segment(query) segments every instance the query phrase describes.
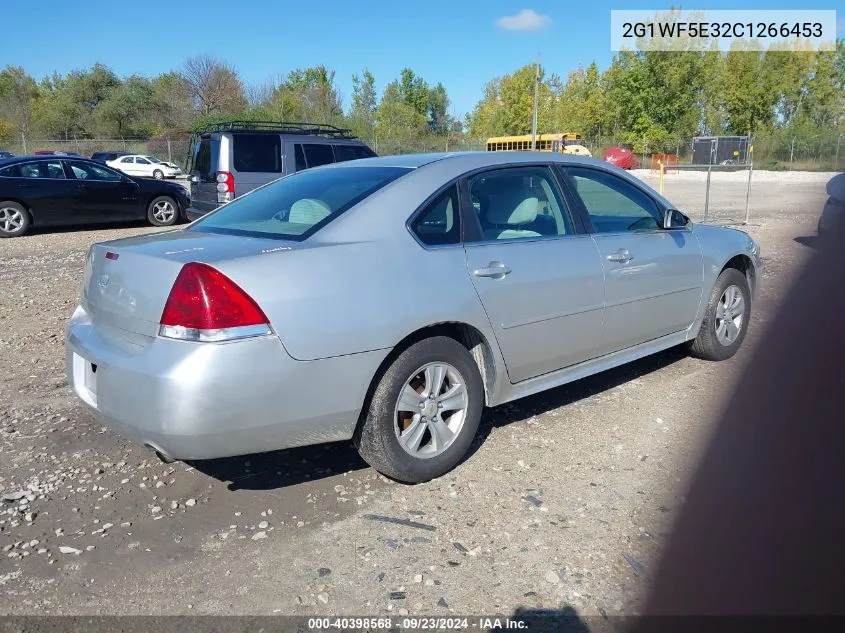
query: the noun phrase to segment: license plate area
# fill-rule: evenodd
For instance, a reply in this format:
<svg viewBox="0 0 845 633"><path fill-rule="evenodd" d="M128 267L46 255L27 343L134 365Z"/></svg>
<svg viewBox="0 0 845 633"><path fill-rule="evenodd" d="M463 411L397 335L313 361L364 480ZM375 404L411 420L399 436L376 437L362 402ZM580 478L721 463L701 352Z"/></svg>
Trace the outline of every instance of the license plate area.
<svg viewBox="0 0 845 633"><path fill-rule="evenodd" d="M80 398L91 406L97 408L97 374L99 367L78 354L74 352L73 357L74 387Z"/></svg>

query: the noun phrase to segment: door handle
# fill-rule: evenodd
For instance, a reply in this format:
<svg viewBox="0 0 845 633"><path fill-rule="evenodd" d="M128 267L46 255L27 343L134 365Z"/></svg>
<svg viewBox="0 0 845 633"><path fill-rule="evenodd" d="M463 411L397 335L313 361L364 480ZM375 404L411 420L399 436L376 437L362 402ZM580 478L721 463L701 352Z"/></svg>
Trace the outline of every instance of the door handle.
<svg viewBox="0 0 845 633"><path fill-rule="evenodd" d="M499 261L491 261L487 267L477 269L473 271L473 274L478 277L487 277L496 279L500 279L507 275L511 272L511 269Z"/></svg>
<svg viewBox="0 0 845 633"><path fill-rule="evenodd" d="M613 262L624 263L631 261L633 257L627 249L621 248L615 253L607 256L608 260Z"/></svg>

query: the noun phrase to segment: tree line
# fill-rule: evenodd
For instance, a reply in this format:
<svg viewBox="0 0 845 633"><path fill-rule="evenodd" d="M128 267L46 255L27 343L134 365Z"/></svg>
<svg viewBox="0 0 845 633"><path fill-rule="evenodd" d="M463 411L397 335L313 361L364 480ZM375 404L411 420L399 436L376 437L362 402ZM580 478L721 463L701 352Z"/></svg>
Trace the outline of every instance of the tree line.
<svg viewBox="0 0 845 633"><path fill-rule="evenodd" d="M184 135L210 121L240 118L270 121L304 121L348 127L361 137L406 140L463 133L461 122L448 113L449 99L443 83L431 84L407 67L378 96L374 76L366 69L354 76L350 106L346 108L335 82L335 72L323 65L293 71L259 85L246 84L235 68L220 59L204 55L187 59L180 69L151 77L134 75L122 78L104 64L63 74L56 73L37 82L24 68L8 66L0 72L0 138L19 140L23 138L76 139L97 138L143 138Z"/></svg>
<svg viewBox="0 0 845 633"><path fill-rule="evenodd" d="M0 139L18 141L25 139L146 138L183 135L214 119L241 118L325 123L351 128L356 135L368 140L411 142L432 139L483 139L490 136L530 133L532 116L535 67L528 65L488 82L476 107L461 121L449 113L450 101L443 83L430 83L407 67L378 94L375 77L366 69L353 77L351 99L346 105L336 85L335 72L325 65L295 70L258 85L245 83L233 66L217 58L203 55L187 59L179 69L151 77L138 76L120 77L104 64L36 80L22 67L8 66L0 72ZM628 143L638 151L670 151L696 134L753 134L757 137L785 132L807 138L845 132L845 40L838 40L835 51L784 50L754 51L741 42L728 51L622 51L603 72L595 63L570 72L565 79L540 67L539 100L539 131L576 132L601 144Z"/></svg>
<svg viewBox="0 0 845 633"><path fill-rule="evenodd" d="M588 138L632 144L637 151L669 151L695 135L749 135L761 138L778 134L812 138L845 132L845 40L838 40L835 51L819 52L774 47L764 52L754 51L748 42L735 43L729 51L624 51L617 54L608 68L602 72L595 63L569 73L565 80L556 74L548 75L540 68L538 129L577 132ZM535 67L529 65L487 83L483 97L467 117L467 132L474 137L529 133L532 113Z"/></svg>

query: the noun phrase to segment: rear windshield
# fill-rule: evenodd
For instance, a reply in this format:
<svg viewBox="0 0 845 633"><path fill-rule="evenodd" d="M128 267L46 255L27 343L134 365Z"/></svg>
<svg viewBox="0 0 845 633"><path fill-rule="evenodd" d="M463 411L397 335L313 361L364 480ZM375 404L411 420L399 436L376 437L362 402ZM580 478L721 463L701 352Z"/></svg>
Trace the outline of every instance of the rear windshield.
<svg viewBox="0 0 845 633"><path fill-rule="evenodd" d="M220 140L209 138L198 140L195 147L193 172L194 170L202 181L215 181L219 156L220 144Z"/></svg>
<svg viewBox="0 0 845 633"><path fill-rule="evenodd" d="M335 145L334 147L335 157L337 162L360 159L370 157L374 157L375 153L371 151L368 147L360 145Z"/></svg>
<svg viewBox="0 0 845 633"><path fill-rule="evenodd" d="M376 191L409 171L409 168L389 167L351 167L308 170L277 180L221 207L215 212L195 222L188 230L298 240L303 240L339 215Z"/></svg>
<svg viewBox="0 0 845 633"><path fill-rule="evenodd" d="M281 173L283 170L282 163L281 140L279 134L234 134L233 139L233 163L236 171L241 172Z"/></svg>

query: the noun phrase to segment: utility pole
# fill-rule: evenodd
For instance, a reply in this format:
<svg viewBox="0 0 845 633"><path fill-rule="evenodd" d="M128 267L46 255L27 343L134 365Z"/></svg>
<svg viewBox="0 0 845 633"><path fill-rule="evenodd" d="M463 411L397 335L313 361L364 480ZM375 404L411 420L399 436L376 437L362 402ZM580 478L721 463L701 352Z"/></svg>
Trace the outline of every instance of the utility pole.
<svg viewBox="0 0 845 633"><path fill-rule="evenodd" d="M531 150L536 151L536 140L538 120L538 95L539 73L539 62L540 56L538 55L535 64L535 72L534 91L533 106L532 131Z"/></svg>

